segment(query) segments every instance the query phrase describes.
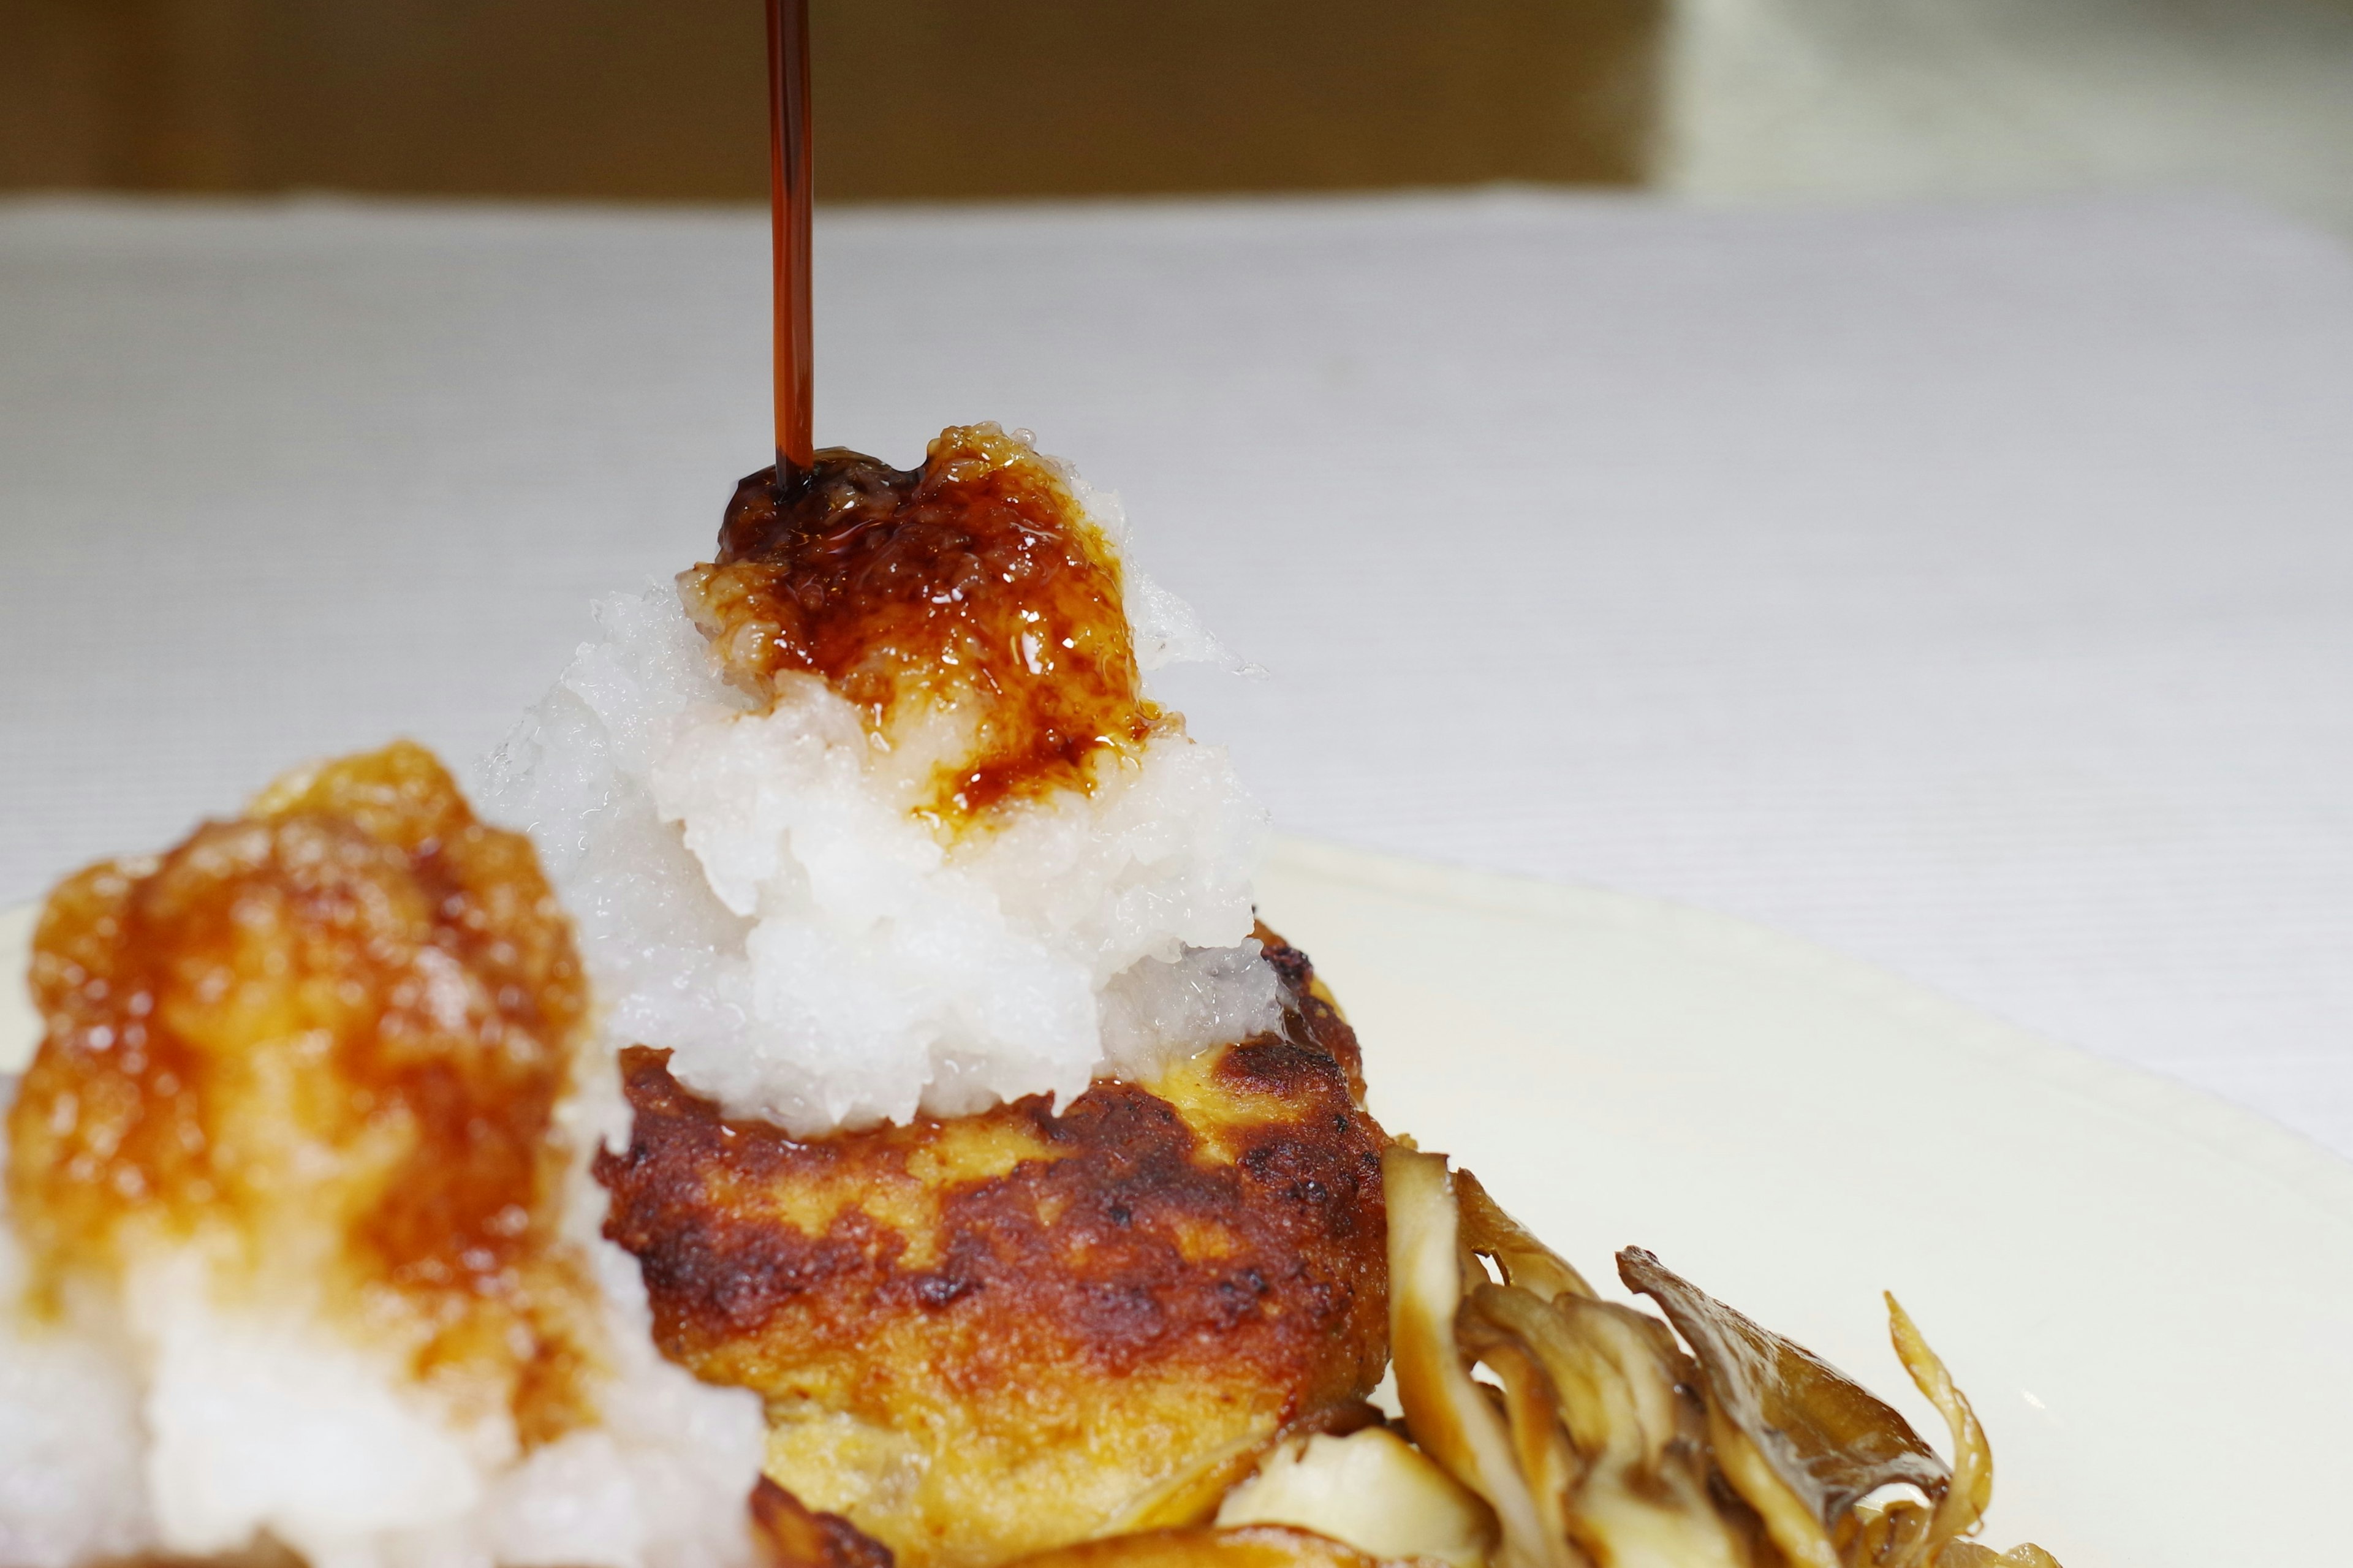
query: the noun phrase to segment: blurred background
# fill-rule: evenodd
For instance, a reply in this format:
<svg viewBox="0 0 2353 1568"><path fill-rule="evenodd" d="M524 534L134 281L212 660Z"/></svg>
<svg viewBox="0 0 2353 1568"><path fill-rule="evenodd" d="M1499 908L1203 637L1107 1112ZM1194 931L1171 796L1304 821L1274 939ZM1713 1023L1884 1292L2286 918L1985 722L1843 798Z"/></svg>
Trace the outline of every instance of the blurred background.
<svg viewBox="0 0 2353 1568"><path fill-rule="evenodd" d="M1715 202L1970 195L2179 184L2241 190L2353 234L2353 0L814 0L821 197L837 202L1441 186L1497 182L1650 188ZM758 200L765 194L759 0L0 0L0 189L350 193L675 201Z"/></svg>

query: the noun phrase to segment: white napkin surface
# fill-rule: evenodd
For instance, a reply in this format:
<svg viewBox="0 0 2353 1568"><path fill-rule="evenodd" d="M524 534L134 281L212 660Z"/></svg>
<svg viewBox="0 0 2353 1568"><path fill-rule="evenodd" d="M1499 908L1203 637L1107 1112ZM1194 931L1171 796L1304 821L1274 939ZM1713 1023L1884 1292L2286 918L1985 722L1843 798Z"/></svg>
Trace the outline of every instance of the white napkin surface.
<svg viewBox="0 0 2353 1568"><path fill-rule="evenodd" d="M1824 942L2062 1040L2203 1084L2353 1153L2353 260L2337 242L2246 206L2190 197L1849 212L1706 213L1630 201L1505 194L1457 197L829 215L818 234L818 436L908 464L947 421L1021 425L1128 503L1140 558L1268 681L1182 671L1164 684L1201 738L1228 743L1287 832L1706 904ZM0 905L101 854L163 846L297 761L413 734L470 768L566 659L593 595L665 575L705 554L734 478L765 461L766 229L761 215L300 205L253 207L16 203L0 221Z"/></svg>

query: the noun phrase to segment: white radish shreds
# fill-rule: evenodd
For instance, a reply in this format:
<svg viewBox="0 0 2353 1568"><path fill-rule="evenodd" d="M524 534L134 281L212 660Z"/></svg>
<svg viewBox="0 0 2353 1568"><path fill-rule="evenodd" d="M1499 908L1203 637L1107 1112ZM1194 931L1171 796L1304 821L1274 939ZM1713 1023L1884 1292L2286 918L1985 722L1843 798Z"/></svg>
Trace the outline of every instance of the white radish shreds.
<svg viewBox="0 0 2353 1568"><path fill-rule="evenodd" d="M536 1450L499 1479L481 1531L486 1558L507 1568L738 1568L758 1559L746 1529L748 1498L765 1452L766 1425L758 1399L747 1391L706 1385L662 1357L652 1342L650 1314L638 1262L616 1246L598 1240L594 1255L596 1276L607 1300L613 1378L600 1393L599 1421Z"/></svg>
<svg viewBox="0 0 2353 1568"><path fill-rule="evenodd" d="M63 1568L145 1554L192 1558L241 1549L266 1532L319 1568L750 1568L756 1556L746 1508L765 1449L765 1422L754 1394L702 1384L658 1353L636 1260L599 1237L604 1199L582 1160L567 1194L565 1234L586 1249L603 1300L605 1377L593 1386L596 1420L527 1454L504 1411L462 1416L417 1383L397 1355L357 1340L301 1289L258 1300L250 1288L223 1288L203 1241L153 1243L129 1263L119 1292L79 1291L55 1323L28 1312L13 1232L0 1226L0 1563L10 1568ZM563 1115L576 1132L612 1123L618 1094L608 1058Z"/></svg>
<svg viewBox="0 0 2353 1568"><path fill-rule="evenodd" d="M1190 949L1172 963L1146 958L1121 973L1103 993L1100 1015L1106 1061L1118 1077L1148 1081L1165 1064L1200 1048L1201 1044L1240 1040L1265 1029L1281 1015L1280 980L1255 939L1247 939L1236 948Z"/></svg>
<svg viewBox="0 0 2353 1568"><path fill-rule="evenodd" d="M969 743L969 719L944 710L878 746L851 706L815 676L784 676L773 708L761 712L721 680L670 588L599 605L600 640L588 644L495 761L485 809L528 826L574 919L615 1042L671 1048L673 1073L734 1115L764 1117L801 1136L917 1114L957 1115L1029 1093L1075 1096L1098 1073L1144 1074L1153 1064L1272 1026L1279 1017L1272 972L1245 942L1253 925L1249 889L1266 825L1220 750L1164 733L1131 753L1098 752L1090 787L1009 804L944 845L913 805L938 763ZM1181 999L1148 972L1113 984L1143 963L1182 969Z"/></svg>
<svg viewBox="0 0 2353 1568"><path fill-rule="evenodd" d="M466 1420L440 1405L394 1360L331 1332L305 1303L225 1301L190 1254L167 1255L134 1273L128 1306L142 1394L145 1489L162 1551L187 1557L237 1549L264 1530L318 1568L747 1568L754 1555L746 1508L765 1445L765 1424L754 1396L701 1384L654 1350L636 1264L617 1248L600 1243L594 1269L607 1296L607 1377L595 1388L597 1420L526 1454L504 1413Z"/></svg>
<svg viewBox="0 0 2353 1568"><path fill-rule="evenodd" d="M130 1557L149 1549L155 1541L142 1474L139 1392L112 1344L70 1323L36 1322L22 1309L26 1270L12 1228L5 1224L5 1189L0 1189L0 1563L14 1568L68 1568L83 1562ZM14 1095L11 1081L0 1078L0 1110Z"/></svg>
<svg viewBox="0 0 2353 1568"><path fill-rule="evenodd" d="M1086 515L1122 556L1120 566L1123 604L1138 667L1146 672L1182 663L1208 663L1231 673L1263 678L1265 670L1235 656L1208 629L1189 602L1155 582L1124 555L1131 534L1119 497L1113 492L1098 490L1063 466L1060 470ZM1015 433L1027 441L1030 434L1022 430Z"/></svg>
<svg viewBox="0 0 2353 1568"><path fill-rule="evenodd" d="M229 1303L216 1299L216 1284L200 1253L172 1247L129 1268L123 1295L143 1394L142 1409L148 1441L144 1469L160 1545L170 1553L204 1556L237 1549L265 1528L318 1568L377 1561L381 1538L422 1531L454 1531L480 1509L491 1478L511 1454L512 1433L490 1421L463 1426L432 1405L385 1357L325 1329L305 1300Z"/></svg>

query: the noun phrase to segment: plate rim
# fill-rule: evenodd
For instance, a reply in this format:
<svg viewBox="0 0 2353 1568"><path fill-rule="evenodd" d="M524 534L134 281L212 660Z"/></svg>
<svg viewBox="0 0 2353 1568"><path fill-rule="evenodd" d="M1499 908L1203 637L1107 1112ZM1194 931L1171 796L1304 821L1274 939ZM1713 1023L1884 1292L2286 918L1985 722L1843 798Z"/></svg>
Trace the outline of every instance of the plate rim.
<svg viewBox="0 0 2353 1568"><path fill-rule="evenodd" d="M1955 1047L2076 1100L2126 1114L2261 1174L2301 1202L2321 1208L2353 1230L2353 1161L2260 1112L2151 1068L2115 1060L2041 1035L1928 985L1796 934L1722 912L1651 895L1440 863L1308 837L1275 835L1265 862L1380 893L1545 924L1595 921L1639 925L1648 932L1684 945L1764 963L1859 996L1891 1013L1917 1019L1937 1048Z"/></svg>

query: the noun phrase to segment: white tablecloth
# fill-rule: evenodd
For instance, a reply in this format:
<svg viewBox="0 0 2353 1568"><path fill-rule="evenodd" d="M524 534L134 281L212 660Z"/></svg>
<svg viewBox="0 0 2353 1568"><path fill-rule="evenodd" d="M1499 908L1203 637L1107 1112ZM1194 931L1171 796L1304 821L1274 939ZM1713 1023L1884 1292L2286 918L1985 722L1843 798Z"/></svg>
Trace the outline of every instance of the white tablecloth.
<svg viewBox="0 0 2353 1568"><path fill-rule="evenodd" d="M2335 242L2251 209L2193 199L1838 214L1698 214L1625 201L1493 196L831 216L819 233L819 436L906 462L948 420L1018 423L1127 499L1142 556L1271 680L1188 672L1166 683L1201 737L1229 742L1286 831L1707 904L1818 939L2065 1041L2203 1084L2353 1153L2353 260ZM104 852L162 845L293 761L411 732L470 764L567 657L592 594L674 570L704 552L733 479L764 460L765 229L760 216L328 206L250 207L0 206L0 903Z"/></svg>

